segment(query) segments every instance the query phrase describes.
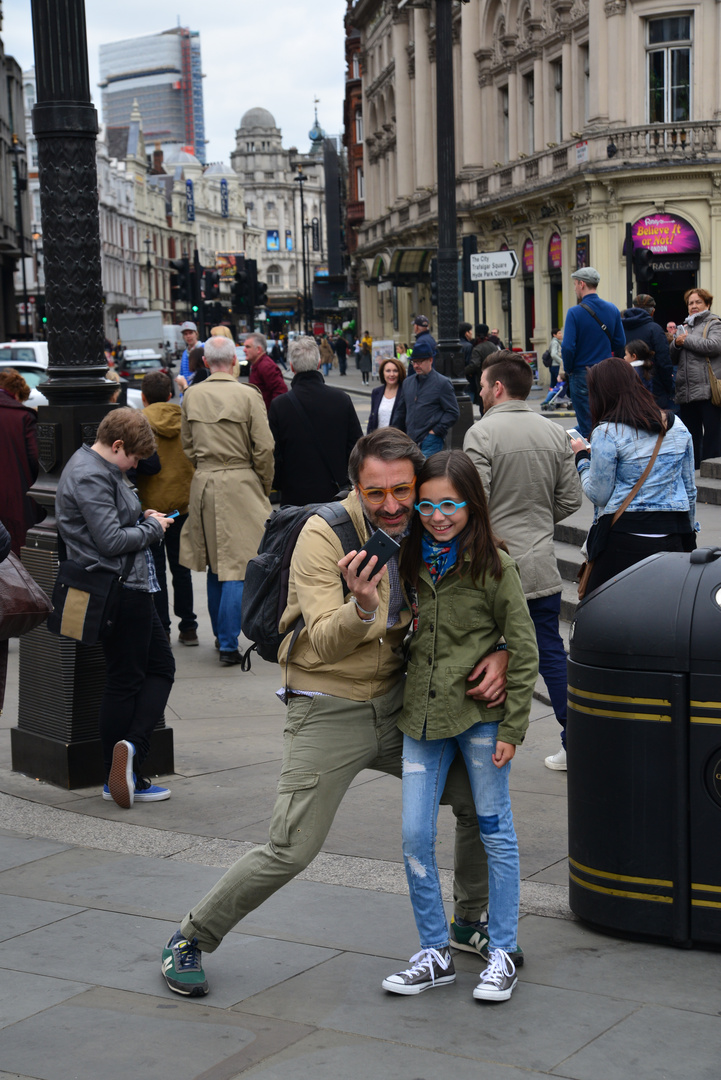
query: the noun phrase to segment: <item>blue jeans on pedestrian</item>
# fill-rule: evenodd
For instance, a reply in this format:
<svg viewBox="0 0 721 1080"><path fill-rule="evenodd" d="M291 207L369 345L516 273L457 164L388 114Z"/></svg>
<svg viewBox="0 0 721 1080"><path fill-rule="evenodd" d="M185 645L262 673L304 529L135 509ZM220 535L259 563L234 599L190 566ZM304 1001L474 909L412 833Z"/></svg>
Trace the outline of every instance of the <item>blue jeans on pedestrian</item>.
<svg viewBox="0 0 721 1080"><path fill-rule="evenodd" d="M561 600L561 591L552 595L528 600L527 604L535 629L539 654L539 671L545 682L556 718L561 727L561 742L565 749L567 713L567 658L563 641L559 632L559 623Z"/></svg>
<svg viewBox="0 0 721 1080"><path fill-rule="evenodd" d="M444 439L440 436L436 434L427 434L420 444L420 449L423 454L427 458L443 450L444 443Z"/></svg>
<svg viewBox="0 0 721 1080"><path fill-rule="evenodd" d="M328 376L332 368L332 363L323 363L322 367L324 376Z"/></svg>
<svg viewBox="0 0 721 1080"><path fill-rule="evenodd" d="M214 634L219 642L219 649L223 652L233 652L237 650L239 636L241 629L241 611L244 582L240 580L220 581L215 573L208 569L207 574L207 587L208 609Z"/></svg>
<svg viewBox="0 0 721 1080"><path fill-rule="evenodd" d="M520 893L520 869L518 845L513 823L509 787L510 762L499 770L493 763L498 731L498 722L480 722L456 736L443 739L414 739L404 734L403 749L403 852L411 899L422 948L444 949L449 946L449 930L444 908L435 853L436 826L440 799L449 769L458 751L463 755L471 784L481 837L488 858L489 876L489 925L490 947L512 952L516 951Z"/></svg>
<svg viewBox="0 0 721 1080"><path fill-rule="evenodd" d="M586 367L574 371L569 374L569 388L573 406L577 420L576 427L587 440L590 436L591 430L591 422L586 375Z"/></svg>

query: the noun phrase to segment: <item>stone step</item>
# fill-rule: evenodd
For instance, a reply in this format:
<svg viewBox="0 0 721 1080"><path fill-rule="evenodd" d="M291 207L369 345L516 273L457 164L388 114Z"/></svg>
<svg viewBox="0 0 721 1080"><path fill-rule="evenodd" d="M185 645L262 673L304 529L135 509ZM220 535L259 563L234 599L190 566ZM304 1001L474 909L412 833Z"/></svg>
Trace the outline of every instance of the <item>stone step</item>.
<svg viewBox="0 0 721 1080"><path fill-rule="evenodd" d="M708 478L702 475L697 481L697 502L706 504L717 505L721 505L721 479Z"/></svg>
<svg viewBox="0 0 721 1080"><path fill-rule="evenodd" d="M701 462L700 473L701 478L706 479L714 479L721 480L721 458L713 458Z"/></svg>
<svg viewBox="0 0 721 1080"><path fill-rule="evenodd" d="M570 518L567 521L556 524L554 530L554 537L555 541L580 548L586 540L590 524L572 524Z"/></svg>
<svg viewBox="0 0 721 1080"><path fill-rule="evenodd" d="M579 602L578 595L578 586L577 582L564 581L562 586L561 601L560 619L565 622L572 622Z"/></svg>
<svg viewBox="0 0 721 1080"><path fill-rule="evenodd" d="M556 541L554 545L556 557L560 574L564 581L571 582L577 581L578 571L584 560L580 550L577 544L572 544Z"/></svg>

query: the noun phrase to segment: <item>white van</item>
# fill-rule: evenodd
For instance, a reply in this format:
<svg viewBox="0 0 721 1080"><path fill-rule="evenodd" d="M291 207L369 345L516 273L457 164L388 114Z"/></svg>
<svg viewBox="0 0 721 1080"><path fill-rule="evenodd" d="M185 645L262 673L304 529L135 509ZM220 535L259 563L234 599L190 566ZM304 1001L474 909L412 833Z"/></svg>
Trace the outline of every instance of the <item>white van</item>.
<svg viewBox="0 0 721 1080"><path fill-rule="evenodd" d="M5 366L12 366L16 363L35 362L45 367L48 367L48 345L46 341L11 341L0 344L0 362Z"/></svg>

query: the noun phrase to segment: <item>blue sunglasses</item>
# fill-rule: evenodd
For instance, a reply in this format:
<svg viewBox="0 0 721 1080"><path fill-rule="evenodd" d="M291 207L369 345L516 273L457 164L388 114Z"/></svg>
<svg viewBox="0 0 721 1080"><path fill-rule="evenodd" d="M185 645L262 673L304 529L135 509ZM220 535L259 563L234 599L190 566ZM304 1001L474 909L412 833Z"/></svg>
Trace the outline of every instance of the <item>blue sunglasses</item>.
<svg viewBox="0 0 721 1080"><path fill-rule="evenodd" d="M436 508L445 516L451 516L459 510L467 505L466 501L458 503L451 500L445 500L437 504L425 500L415 504L415 508L422 517L431 517Z"/></svg>

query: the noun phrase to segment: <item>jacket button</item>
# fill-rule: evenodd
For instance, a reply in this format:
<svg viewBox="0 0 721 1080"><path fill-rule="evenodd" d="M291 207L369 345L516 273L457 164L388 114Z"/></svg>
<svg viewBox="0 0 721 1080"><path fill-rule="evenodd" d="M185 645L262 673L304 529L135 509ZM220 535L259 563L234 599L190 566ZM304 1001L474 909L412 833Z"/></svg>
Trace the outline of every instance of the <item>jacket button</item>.
<svg viewBox="0 0 721 1080"><path fill-rule="evenodd" d="M435 690L431 689L429 692L429 696L431 699L435 699L436 695L436 694Z"/></svg>
<svg viewBox="0 0 721 1080"><path fill-rule="evenodd" d="M429 626L430 633L434 631L434 625L432 622Z"/></svg>
<svg viewBox="0 0 721 1080"><path fill-rule="evenodd" d="M429 656L427 661L428 663L428 665L432 665L433 661L431 656Z"/></svg>

